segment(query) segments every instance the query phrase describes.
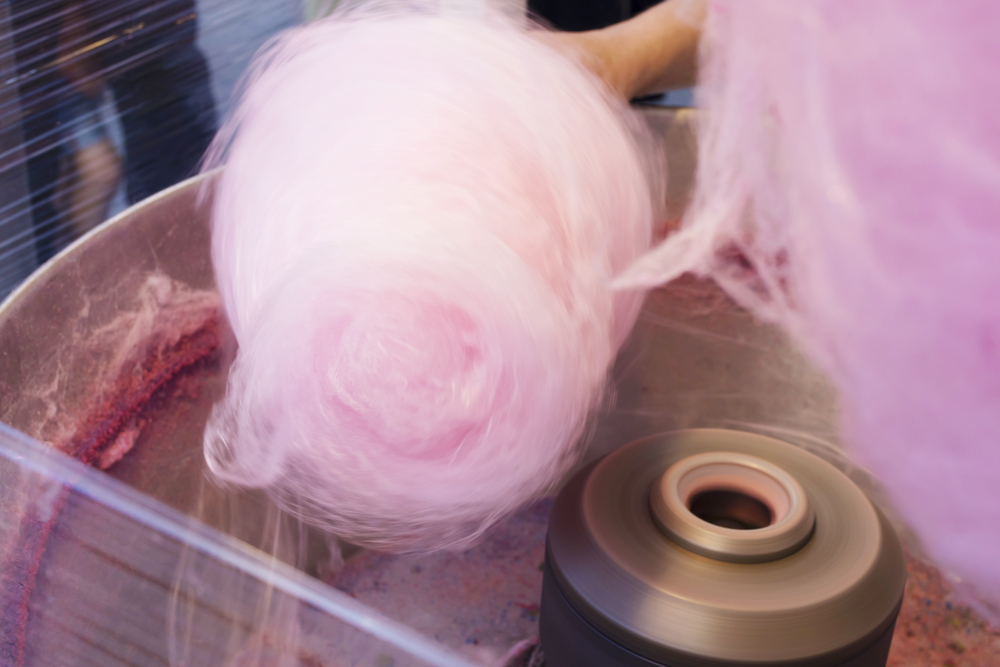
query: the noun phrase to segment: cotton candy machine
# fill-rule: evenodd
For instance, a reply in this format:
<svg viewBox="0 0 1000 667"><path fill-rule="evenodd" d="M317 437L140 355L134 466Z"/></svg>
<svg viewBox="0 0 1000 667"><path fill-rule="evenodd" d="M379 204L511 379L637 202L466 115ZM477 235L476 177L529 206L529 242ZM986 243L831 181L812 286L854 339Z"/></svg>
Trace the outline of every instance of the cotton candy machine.
<svg viewBox="0 0 1000 667"><path fill-rule="evenodd" d="M837 665L876 642L884 650L899 606L902 554L894 550L889 518L874 508L858 488L881 504L876 485L839 454L835 393L780 332L759 323L710 283L686 278L653 293L613 372L614 395L591 428L587 460L554 507L550 499L537 504L501 524L474 550L415 559L353 549L285 518L263 495L221 488L206 478L201 454L202 427L222 388L233 344L220 317L210 264L207 198L211 198L211 175L186 182L114 218L46 265L0 308L0 665L543 665L537 645L539 615L573 637L617 650L617 664L689 664L676 662L681 652L653 651L652 663L615 627L613 607L628 603L628 595L606 597L600 606L589 603L583 582L596 576L600 550L568 560L566 530L585 503L567 499L593 474L591 462L614 451L597 470L654 444L670 451L675 436L647 437L682 429L727 429L755 445L714 447L786 466L818 466L847 496L817 496L808 474L781 488L805 488L816 524L799 522L789 542L766 564L776 585L768 590L790 598L800 593L781 585L781 565L826 526L824 516L873 516L872 531L860 536L887 544L874 574L883 592L876 605L852 588L838 616L799 617L797 631L818 645L841 620L858 641L843 651L832 645L782 653L780 632L766 641L777 653L745 654L745 661ZM906 597L895 647L933 637L923 656L950 649L927 622L940 607L941 632L964 635L957 647L977 664L996 664L991 630L957 607L953 610L932 570L918 569L917 605ZM688 111L648 110L645 115L663 138L671 173L668 208L676 220L687 202L695 150ZM722 579L745 567L695 545L689 565L709 569ZM709 617L687 619L705 645L742 648ZM780 627L762 608L738 606L754 628ZM553 667L574 665L571 641L552 647ZM615 493L649 498L649 480L619 484ZM707 654L690 664L738 664L738 654ZM830 544L856 544L859 533L847 530ZM551 601L553 580L559 579L561 609Z"/></svg>

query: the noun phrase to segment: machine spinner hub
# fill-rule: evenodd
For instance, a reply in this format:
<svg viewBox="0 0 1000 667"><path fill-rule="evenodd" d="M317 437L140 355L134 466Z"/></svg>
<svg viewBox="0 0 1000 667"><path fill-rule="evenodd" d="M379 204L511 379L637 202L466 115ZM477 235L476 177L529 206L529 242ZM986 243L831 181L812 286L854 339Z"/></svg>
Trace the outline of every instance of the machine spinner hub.
<svg viewBox="0 0 1000 667"><path fill-rule="evenodd" d="M625 665L696 667L780 664L790 667L884 666L907 575L902 545L886 518L844 473L806 450L766 437L727 430L699 429L649 437L622 448L581 471L566 486L555 503L549 527L541 619L542 641L551 667L577 667Z"/></svg>

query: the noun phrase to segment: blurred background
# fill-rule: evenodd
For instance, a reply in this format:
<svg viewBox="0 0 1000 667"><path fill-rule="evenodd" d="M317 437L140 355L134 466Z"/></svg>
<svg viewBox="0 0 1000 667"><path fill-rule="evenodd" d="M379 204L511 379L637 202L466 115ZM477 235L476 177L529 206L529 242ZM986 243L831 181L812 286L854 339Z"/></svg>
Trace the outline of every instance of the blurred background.
<svg viewBox="0 0 1000 667"><path fill-rule="evenodd" d="M328 13L337 0L0 0L0 300L40 265L101 222L141 200L196 173L201 156L230 107L237 81L255 51L277 32ZM576 31L600 28L628 18L655 4L656 0L529 0L526 9L555 28ZM676 91L644 102L672 106L692 105L691 91ZM524 0L440 0L457 5L503 4L516 13L524 10Z"/></svg>

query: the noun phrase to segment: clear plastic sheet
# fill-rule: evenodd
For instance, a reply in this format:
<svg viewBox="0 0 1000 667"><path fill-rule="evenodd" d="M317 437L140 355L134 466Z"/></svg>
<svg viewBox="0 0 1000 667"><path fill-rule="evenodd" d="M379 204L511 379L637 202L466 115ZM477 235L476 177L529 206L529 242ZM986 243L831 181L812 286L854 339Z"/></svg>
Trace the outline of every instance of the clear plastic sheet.
<svg viewBox="0 0 1000 667"><path fill-rule="evenodd" d="M378 614L348 596L196 522L105 476L0 424L0 645L0 663L7 665L282 665L463 666L471 664L409 629Z"/></svg>
<svg viewBox="0 0 1000 667"><path fill-rule="evenodd" d="M223 0L1 0L0 5L0 299L55 253L116 212L192 175L229 104L233 88L253 52L271 36L303 19L300 0L259 0L251 3Z"/></svg>

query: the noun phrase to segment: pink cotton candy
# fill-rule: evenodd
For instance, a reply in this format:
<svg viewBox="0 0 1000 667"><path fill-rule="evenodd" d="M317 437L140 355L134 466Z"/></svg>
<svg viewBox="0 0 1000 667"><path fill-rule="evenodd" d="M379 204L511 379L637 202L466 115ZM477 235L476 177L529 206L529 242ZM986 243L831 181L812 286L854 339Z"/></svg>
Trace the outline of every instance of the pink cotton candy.
<svg viewBox="0 0 1000 667"><path fill-rule="evenodd" d="M222 480L266 489L289 510L354 542L387 549L462 548L495 521L551 487L577 460L579 440L590 412L602 398L607 369L638 315L642 293L612 294L610 279L648 248L663 176L653 157L654 143L625 106L614 101L580 65L501 19L434 16L400 8L347 13L288 32L256 58L239 108L217 141L210 167L227 151L214 202L213 259L224 304L240 346L225 400L216 407L206 431L205 446L210 469Z"/></svg>
<svg viewBox="0 0 1000 667"><path fill-rule="evenodd" d="M787 326L840 385L849 450L881 479L900 511L944 569L978 587L987 614L1000 620L1000 577L1000 67L1000 4L993 2L944 2L937 0L723 0L714 3L708 20L700 95L705 110L696 200L682 231L630 269L617 284L651 286L689 269L711 275L754 310ZM731 262L736 248L748 262Z"/></svg>

